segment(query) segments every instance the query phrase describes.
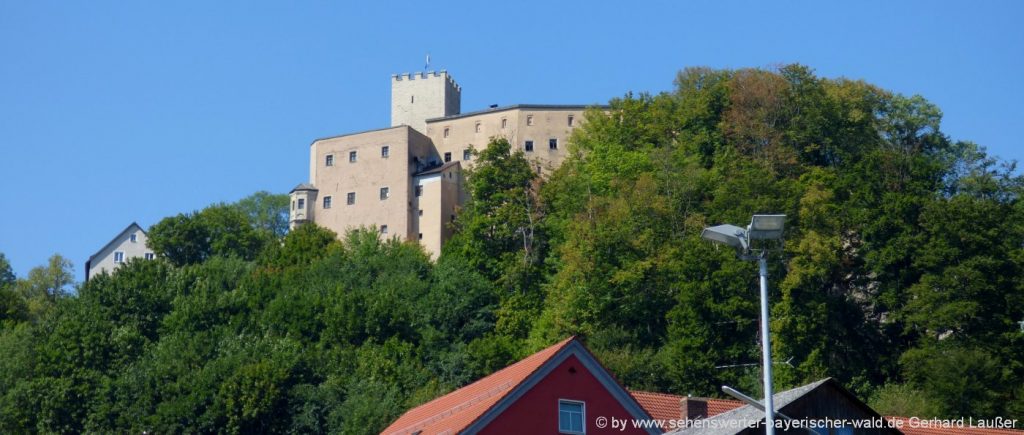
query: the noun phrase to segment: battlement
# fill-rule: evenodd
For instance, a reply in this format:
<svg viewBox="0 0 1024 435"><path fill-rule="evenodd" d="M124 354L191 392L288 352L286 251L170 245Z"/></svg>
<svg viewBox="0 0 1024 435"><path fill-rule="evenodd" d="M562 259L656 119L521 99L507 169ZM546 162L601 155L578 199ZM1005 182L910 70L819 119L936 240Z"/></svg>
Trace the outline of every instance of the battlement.
<svg viewBox="0 0 1024 435"><path fill-rule="evenodd" d="M426 71L411 73L392 74L392 81L394 82L419 80L425 80L434 77L445 77L449 85L461 92L461 86L457 84L451 76L444 70L439 71Z"/></svg>

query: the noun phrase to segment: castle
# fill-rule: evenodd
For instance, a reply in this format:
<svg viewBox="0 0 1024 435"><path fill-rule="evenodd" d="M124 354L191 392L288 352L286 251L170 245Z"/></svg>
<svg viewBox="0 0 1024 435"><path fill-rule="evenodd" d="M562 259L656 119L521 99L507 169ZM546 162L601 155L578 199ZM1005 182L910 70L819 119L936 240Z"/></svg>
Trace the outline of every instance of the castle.
<svg viewBox="0 0 1024 435"><path fill-rule="evenodd" d="M446 71L392 75L391 80L391 127L317 139L310 144L309 182L300 184L291 191L290 227L312 222L341 234L356 226L376 227L383 237L399 237L405 240L418 240L435 259L439 256L443 245L452 235L452 224L467 195L462 171L473 166L473 150L483 149L493 137L504 138L525 154L539 172L551 170L565 160L567 140L583 119L584 105L530 105L494 106L475 112L461 113L461 88Z"/></svg>

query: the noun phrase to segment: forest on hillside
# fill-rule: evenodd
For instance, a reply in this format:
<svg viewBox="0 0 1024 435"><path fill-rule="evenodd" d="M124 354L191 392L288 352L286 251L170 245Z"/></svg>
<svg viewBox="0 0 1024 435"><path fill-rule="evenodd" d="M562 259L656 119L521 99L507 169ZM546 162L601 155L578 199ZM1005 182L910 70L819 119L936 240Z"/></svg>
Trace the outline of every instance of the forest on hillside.
<svg viewBox="0 0 1024 435"><path fill-rule="evenodd" d="M805 66L791 65L772 70L688 68L678 73L673 92L613 98L607 111L593 109L571 139L568 161L543 180L532 171L529 157L500 137L476 152L477 166L467 174L470 199L455 221L456 233L435 262L415 243L381 239L373 227L338 235L311 224L286 232L287 197L265 194L163 219L148 231L157 260L136 261L73 288L68 262L58 256L19 279L0 254L0 433L60 432L243 433L376 433L409 408L471 382L569 335L578 335L627 388L715 397L724 383L760 395L756 266L699 238L704 226L722 223L744 224L758 211L788 215L784 247L770 261L773 352L777 390L833 376L882 414L1024 418L1024 234L1024 182L1013 163L999 160L974 143L950 139L940 128L941 110L922 97L900 95L858 80L821 78Z"/></svg>

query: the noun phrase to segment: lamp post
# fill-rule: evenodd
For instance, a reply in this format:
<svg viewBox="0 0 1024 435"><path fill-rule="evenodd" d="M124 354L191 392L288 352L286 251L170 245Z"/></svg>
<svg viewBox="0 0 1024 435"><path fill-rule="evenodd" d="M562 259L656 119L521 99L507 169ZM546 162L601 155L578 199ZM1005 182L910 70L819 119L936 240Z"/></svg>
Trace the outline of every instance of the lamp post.
<svg viewBox="0 0 1024 435"><path fill-rule="evenodd" d="M767 249L763 247L755 254L751 248L751 242L757 240L781 240L784 227L785 215L754 215L749 225L745 228L727 224L705 228L700 236L704 239L734 247L737 251L740 259L747 260L759 260L759 272L762 343L764 406L767 435L774 435L774 409L772 393L772 368L769 332L768 286L767 255Z"/></svg>

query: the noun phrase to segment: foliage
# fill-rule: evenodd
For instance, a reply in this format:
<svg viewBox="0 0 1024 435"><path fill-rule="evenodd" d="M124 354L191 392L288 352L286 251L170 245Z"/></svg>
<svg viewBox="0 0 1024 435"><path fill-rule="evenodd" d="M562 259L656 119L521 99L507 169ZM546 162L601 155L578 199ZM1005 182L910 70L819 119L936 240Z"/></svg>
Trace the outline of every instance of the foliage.
<svg viewBox="0 0 1024 435"><path fill-rule="evenodd" d="M177 266L199 263L213 256L232 256L248 260L254 259L268 239L250 223L248 216L236 207L225 205L215 205L198 212L165 218L151 227L148 233L148 244L156 254Z"/></svg>
<svg viewBox="0 0 1024 435"><path fill-rule="evenodd" d="M283 237L288 232L289 206L290 197L286 194L274 194L264 191L259 191L236 202L234 206L247 216L251 224L257 229L265 232L277 238Z"/></svg>

